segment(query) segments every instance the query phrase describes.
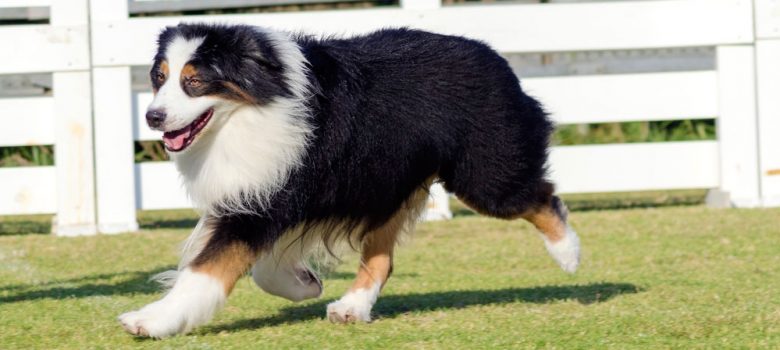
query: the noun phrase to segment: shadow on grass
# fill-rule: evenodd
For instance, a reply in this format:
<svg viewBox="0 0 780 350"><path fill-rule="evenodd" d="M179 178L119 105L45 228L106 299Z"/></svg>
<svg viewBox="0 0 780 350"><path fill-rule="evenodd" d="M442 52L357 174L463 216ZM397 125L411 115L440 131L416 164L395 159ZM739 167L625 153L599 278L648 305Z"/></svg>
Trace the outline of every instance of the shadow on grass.
<svg viewBox="0 0 780 350"><path fill-rule="evenodd" d="M160 293L162 289L158 284L149 280L154 275L164 271L177 269L174 265L166 268L160 268L149 271L131 271L116 273L89 275L68 279L51 281L35 284L20 284L4 286L0 286L0 303L5 303L44 299L82 298L96 296L101 296ZM354 279L356 274L347 272L333 272L323 277L327 279ZM417 277L417 273L409 273L396 276Z"/></svg>
<svg viewBox="0 0 780 350"><path fill-rule="evenodd" d="M85 276L71 279L47 282L42 284L20 285L15 285L0 287L0 303L5 303L44 299L82 298L96 296L105 296L160 293L161 289L157 283L149 281L150 277L158 273L176 268L173 266L149 271L137 271Z"/></svg>
<svg viewBox="0 0 780 350"><path fill-rule="evenodd" d="M39 234L50 234L52 227L51 218L40 218L36 217L29 219L6 219L0 220L0 236L5 235L16 235Z"/></svg>
<svg viewBox="0 0 780 350"><path fill-rule="evenodd" d="M327 272L322 275L322 278L326 280L351 280L356 278L356 274L351 272ZM421 276L417 273L411 272L413 273L392 273L392 277L396 278L401 277L410 277L412 278Z"/></svg>
<svg viewBox="0 0 780 350"><path fill-rule="evenodd" d="M596 283L584 285L552 286L525 288L513 288L494 290L477 290L440 292L381 296L372 312L376 318L393 318L405 313L412 312L460 309L478 305L485 305L504 304L517 302L532 303L546 303L563 300L575 300L584 305L603 302L620 295L638 293L643 290L633 284L623 283ZM276 315L267 317L243 320L224 325L203 328L204 333L215 333L275 326L284 324L324 318L325 308L330 301L320 301L312 304L284 308Z"/></svg>
<svg viewBox="0 0 780 350"><path fill-rule="evenodd" d="M198 218L185 218L183 219L160 219L158 220L154 219L152 220L148 219L140 221L139 226L142 229L158 229L162 228L191 229L195 227L198 221Z"/></svg>
<svg viewBox="0 0 780 350"><path fill-rule="evenodd" d="M170 229L193 229L199 220L199 215L191 209L183 209L179 210L152 210L140 211L137 213L140 229L157 229L161 228Z"/></svg>

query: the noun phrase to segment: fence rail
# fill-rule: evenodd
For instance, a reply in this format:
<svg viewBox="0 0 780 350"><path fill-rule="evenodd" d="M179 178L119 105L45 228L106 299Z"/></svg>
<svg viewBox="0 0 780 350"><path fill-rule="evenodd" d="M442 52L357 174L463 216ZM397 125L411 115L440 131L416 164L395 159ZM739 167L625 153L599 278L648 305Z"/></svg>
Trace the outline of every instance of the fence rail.
<svg viewBox="0 0 780 350"><path fill-rule="evenodd" d="M199 0L177 1L168 1L130 0L129 5L129 13L145 13L168 12L197 11L219 9L230 9L251 7L264 6L295 5L332 3L339 2L357 2L363 0Z"/></svg>
<svg viewBox="0 0 780 350"><path fill-rule="evenodd" d="M52 4L53 0L2 0L0 3L0 8L17 8L22 7L20 8L29 7L47 7Z"/></svg>
<svg viewBox="0 0 780 350"><path fill-rule="evenodd" d="M0 26L0 46L13 49L0 51L0 74L52 73L53 91L51 96L0 99L2 114L28 117L5 122L12 127L0 129L0 146L55 144L55 167L0 168L0 214L56 213L58 234L110 233L137 230L136 209L182 208L190 205L171 162L134 163L133 141L159 139L160 135L145 127L142 114L152 94L132 90L131 67L149 65L154 52L154 38L163 27L185 21L246 23L286 30L348 35L390 26L406 26L478 38L504 53L528 53L700 47L716 47L717 64L714 70L531 78L523 80L524 89L544 102L558 124L568 124L716 118L719 133L716 141L554 147L551 153L551 174L562 192L592 192L692 188L706 188L728 193L734 206L780 205L780 155L780 137L780 73L780 2L773 0L664 0L553 4L505 4L442 6L438 0L405 0L397 7L367 9L228 15L155 17L131 17L128 0L26 0L3 0L0 7L50 7L51 25ZM132 6L154 8L155 3L134 2Z"/></svg>
<svg viewBox="0 0 780 350"><path fill-rule="evenodd" d="M719 113L718 106L717 73L713 71L697 71L691 72L623 74L592 76L572 76L524 79L522 83L524 90L540 99L557 123L569 124L694 119L715 118Z"/></svg>
<svg viewBox="0 0 780 350"><path fill-rule="evenodd" d="M430 10L408 10L403 8L226 15L134 18L105 21L93 20L93 63L98 66L139 65L149 64L154 52L154 39L162 27L185 21L195 21L252 24L288 30L346 35L362 33L388 26L409 26L448 34L465 35L486 41L500 52L546 52L661 48L747 44L753 41L751 2L735 0L668 0L611 3L508 5L499 4L444 7ZM571 30L561 30L564 23Z"/></svg>

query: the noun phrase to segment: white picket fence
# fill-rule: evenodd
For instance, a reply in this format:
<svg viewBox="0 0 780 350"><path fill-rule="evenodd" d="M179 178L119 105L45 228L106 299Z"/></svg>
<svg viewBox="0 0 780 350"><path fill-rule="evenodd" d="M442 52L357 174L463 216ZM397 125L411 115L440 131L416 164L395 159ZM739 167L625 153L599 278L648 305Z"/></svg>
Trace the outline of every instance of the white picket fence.
<svg viewBox="0 0 780 350"><path fill-rule="evenodd" d="M151 97L149 92L135 93L131 87L131 67L150 65L155 47L155 37L164 26L186 21L245 23L313 33L355 34L389 26L406 26L482 39L501 52L524 53L700 47L716 47L717 67L712 71L668 72L534 78L523 80L524 89L542 100L559 124L717 118L718 141L704 141L555 147L551 153L552 177L563 193L695 188L709 188L728 193L735 207L780 206L780 170L780 137L780 89L780 0L668 0L536 5L504 4L444 6L437 0L406 0L397 8L234 15L129 18L127 0L0 0L0 7L50 6L51 25L0 26L0 47L9 48L0 52L0 74L47 72L53 73L53 97L0 99L0 110L5 127L0 128L0 146L55 144L56 167L0 168L0 214L57 213L56 233L66 235L125 232L137 229L136 210L190 207L171 162L134 163L133 141L160 139L160 135L145 128L143 112Z"/></svg>

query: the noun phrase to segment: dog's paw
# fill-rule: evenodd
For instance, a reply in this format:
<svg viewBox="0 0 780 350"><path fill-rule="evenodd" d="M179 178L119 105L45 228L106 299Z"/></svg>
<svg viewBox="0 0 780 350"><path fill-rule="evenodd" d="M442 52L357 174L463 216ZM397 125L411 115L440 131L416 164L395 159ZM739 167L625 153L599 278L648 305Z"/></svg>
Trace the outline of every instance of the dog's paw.
<svg viewBox="0 0 780 350"><path fill-rule="evenodd" d="M371 322L371 310L378 297L381 287L381 283L375 283L371 288L363 288L351 291L346 294L339 300L329 304L327 307L327 316L330 321L336 323Z"/></svg>
<svg viewBox="0 0 780 350"><path fill-rule="evenodd" d="M147 337L149 336L148 332L144 327L144 322L142 322L142 317L139 311L135 311L133 312L128 312L123 314L118 317L118 320L124 329L129 333L136 336L142 336Z"/></svg>
<svg viewBox="0 0 780 350"><path fill-rule="evenodd" d="M371 310L371 305L364 303L358 303L339 300L327 305L327 316L330 321L334 323L340 323L371 322L370 312Z"/></svg>
<svg viewBox="0 0 780 350"><path fill-rule="evenodd" d="M119 316L118 319L122 326L127 332L136 336L158 338L165 338L182 332L185 325L184 320L168 313L162 312L152 304L140 310L126 313Z"/></svg>
<svg viewBox="0 0 780 350"><path fill-rule="evenodd" d="M208 275L184 269L179 274L173 287L162 299L147 305L139 310L120 315L118 319L126 331L137 336L146 336L154 338L163 338L178 334L184 334L196 327L209 321L216 312L223 306L226 299L226 294L222 282Z"/></svg>

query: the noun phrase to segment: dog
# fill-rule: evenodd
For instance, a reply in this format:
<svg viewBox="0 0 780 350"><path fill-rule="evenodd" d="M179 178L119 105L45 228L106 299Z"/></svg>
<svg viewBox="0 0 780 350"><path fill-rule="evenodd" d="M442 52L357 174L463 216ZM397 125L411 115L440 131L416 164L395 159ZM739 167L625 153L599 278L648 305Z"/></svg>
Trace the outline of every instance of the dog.
<svg viewBox="0 0 780 350"><path fill-rule="evenodd" d="M550 254L566 272L575 272L579 262L579 238L567 222L567 211L547 177L548 142L554 126L538 101L526 95L508 63L485 43L461 37L441 35L407 28L387 29L347 38L309 36L244 25L222 25L193 23L164 28L160 35L150 77L155 95L145 115L150 128L163 132L164 146L177 167L186 188L202 217L184 244L179 270L157 277L171 286L162 299L119 317L120 324L131 334L159 338L185 333L209 321L222 306L238 279L250 270L256 284L270 294L297 301L321 296L323 283L308 263L313 252L348 243L362 254L355 282L342 298L327 305L326 317L334 323L371 322L371 310L392 271L394 247L401 233L411 230L426 202L428 186L437 181L478 213L504 219L525 219L537 227Z"/></svg>

